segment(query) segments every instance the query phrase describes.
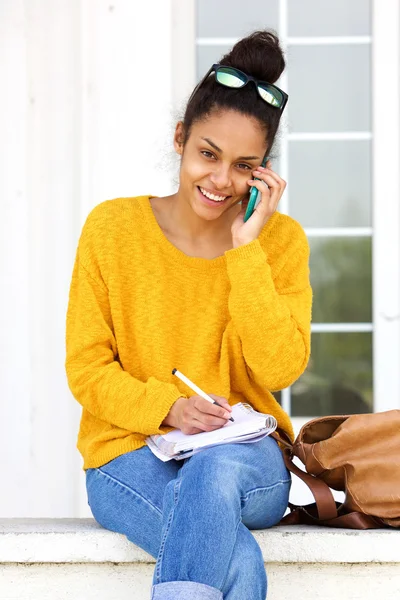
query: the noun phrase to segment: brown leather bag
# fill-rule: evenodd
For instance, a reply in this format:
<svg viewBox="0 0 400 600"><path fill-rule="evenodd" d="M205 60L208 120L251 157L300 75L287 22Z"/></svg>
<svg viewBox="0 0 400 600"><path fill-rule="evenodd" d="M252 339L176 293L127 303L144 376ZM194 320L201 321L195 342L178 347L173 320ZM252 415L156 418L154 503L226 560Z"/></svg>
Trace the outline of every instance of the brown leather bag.
<svg viewBox="0 0 400 600"><path fill-rule="evenodd" d="M393 410L379 413L321 417L307 422L301 429L293 445L282 432L270 434L281 444L287 468L302 479L312 491L316 503L305 506L297 506L289 503L291 512L281 520L281 524L307 524L358 529L367 529L385 527L400 527L400 410ZM330 488L346 492L344 504L335 501ZM298 457L305 466L307 473L303 471L294 464L293 457Z"/></svg>

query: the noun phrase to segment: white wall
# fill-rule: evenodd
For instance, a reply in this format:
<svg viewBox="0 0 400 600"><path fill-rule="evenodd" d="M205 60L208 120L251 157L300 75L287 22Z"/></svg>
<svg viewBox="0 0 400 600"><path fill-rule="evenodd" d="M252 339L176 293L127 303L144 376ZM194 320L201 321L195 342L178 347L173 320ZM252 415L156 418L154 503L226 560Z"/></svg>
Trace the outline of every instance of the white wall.
<svg viewBox="0 0 400 600"><path fill-rule="evenodd" d="M172 147L170 137L174 121L173 100L177 101L177 92L172 89L172 54L178 52L173 42L172 1L93 0L1 0L0 5L0 72L2 92L0 96L0 194L2 211L0 220L1 294L0 449L2 480L0 499L0 516L61 517L87 515L82 483L81 459L75 447L80 408L68 389L64 368L65 318L71 274L79 234L85 218L93 206L108 198L145 193L168 193L171 188ZM180 94L187 90L181 78Z"/></svg>

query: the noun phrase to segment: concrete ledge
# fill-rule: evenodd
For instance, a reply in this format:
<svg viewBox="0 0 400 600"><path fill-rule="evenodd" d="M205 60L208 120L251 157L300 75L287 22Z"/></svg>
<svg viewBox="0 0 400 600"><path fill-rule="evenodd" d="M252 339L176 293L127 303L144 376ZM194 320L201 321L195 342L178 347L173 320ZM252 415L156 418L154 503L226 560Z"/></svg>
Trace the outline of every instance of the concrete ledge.
<svg viewBox="0 0 400 600"><path fill-rule="evenodd" d="M103 529L92 519L0 519L0 563L155 563L154 559L145 552L136 547L123 536ZM252 532L262 548L265 563L398 563L400 568L400 531L387 529L362 531L299 526L279 527Z"/></svg>
<svg viewBox="0 0 400 600"><path fill-rule="evenodd" d="M104 530L92 519L2 519L0 525L0 600L107 600L149 600L155 561L151 556L137 548L122 535ZM253 532L262 549L268 576L268 600L285 600L294 597L298 600L375 600L379 598L400 598L400 532L395 530L378 530L362 531L293 526L284 528L279 527Z"/></svg>

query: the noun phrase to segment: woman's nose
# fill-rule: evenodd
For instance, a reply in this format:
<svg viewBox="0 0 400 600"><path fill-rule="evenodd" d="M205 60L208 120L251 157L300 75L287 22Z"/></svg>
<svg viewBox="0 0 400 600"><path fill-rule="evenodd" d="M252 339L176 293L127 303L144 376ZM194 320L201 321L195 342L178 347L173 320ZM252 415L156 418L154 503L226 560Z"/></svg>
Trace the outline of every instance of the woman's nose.
<svg viewBox="0 0 400 600"><path fill-rule="evenodd" d="M220 167L213 171L210 176L210 180L217 189L221 190L230 186L231 184L230 175L230 171L229 167Z"/></svg>

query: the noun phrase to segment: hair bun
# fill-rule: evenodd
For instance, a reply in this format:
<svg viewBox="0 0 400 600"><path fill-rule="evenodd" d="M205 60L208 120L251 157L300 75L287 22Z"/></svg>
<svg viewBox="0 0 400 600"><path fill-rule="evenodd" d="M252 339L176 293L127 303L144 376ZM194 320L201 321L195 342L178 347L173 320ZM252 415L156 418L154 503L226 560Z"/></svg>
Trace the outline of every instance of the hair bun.
<svg viewBox="0 0 400 600"><path fill-rule="evenodd" d="M273 84L277 81L284 70L286 65L282 49L281 49L278 36L274 30L261 30L254 32L238 41L233 47L230 52L221 58L220 64L235 67L256 78Z"/></svg>
<svg viewBox="0 0 400 600"><path fill-rule="evenodd" d="M183 120L184 130L184 137L183 141L184 145L189 138L193 124L209 117L215 112L227 110L236 112L256 120L264 132L267 153L271 155L282 114L282 110L264 101L254 85L246 85L239 88L233 88L219 84L215 77L209 77L196 87L187 104ZM220 64L238 69L259 80L274 84L280 77L286 66L284 55L280 45L279 38L274 30L258 30L239 40L227 54L220 59Z"/></svg>

